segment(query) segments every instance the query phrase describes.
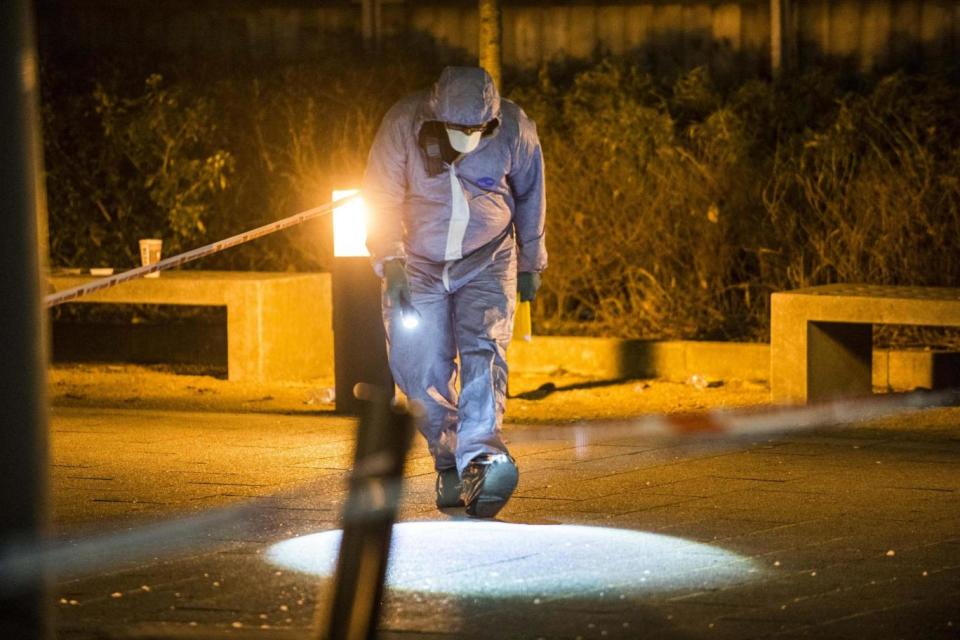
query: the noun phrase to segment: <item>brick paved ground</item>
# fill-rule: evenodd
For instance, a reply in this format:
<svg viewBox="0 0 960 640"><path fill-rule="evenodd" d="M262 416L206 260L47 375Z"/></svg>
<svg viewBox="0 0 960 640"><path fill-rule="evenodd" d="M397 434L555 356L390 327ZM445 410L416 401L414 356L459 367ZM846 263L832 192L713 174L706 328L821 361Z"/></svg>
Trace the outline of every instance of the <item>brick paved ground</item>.
<svg viewBox="0 0 960 640"><path fill-rule="evenodd" d="M830 430L763 441L707 445L634 439L602 442L579 448L569 441L521 441L543 427L528 425L510 427L522 476L518 494L493 529L478 527L474 552L460 527L476 525L433 509L430 460L419 442L410 461L402 521L435 523L407 532L381 631L384 638L796 638L957 638L960 617L960 409L949 409L843 430ZM73 538L92 531L121 530L170 517L256 499L247 525L229 524L183 540L188 549L121 563L97 575L62 576L57 588L58 633L61 638L306 638L329 585L326 579L267 562L272 543L336 528L354 432L350 420L330 416L226 413L56 406L52 415L53 499L57 530ZM321 563L324 548L310 547L298 555Z"/></svg>

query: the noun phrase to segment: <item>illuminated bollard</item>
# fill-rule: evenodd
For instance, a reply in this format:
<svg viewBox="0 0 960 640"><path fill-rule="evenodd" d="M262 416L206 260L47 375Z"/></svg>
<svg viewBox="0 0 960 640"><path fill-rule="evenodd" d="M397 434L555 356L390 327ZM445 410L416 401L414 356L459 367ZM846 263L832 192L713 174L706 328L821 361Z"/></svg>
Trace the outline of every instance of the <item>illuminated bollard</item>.
<svg viewBox="0 0 960 640"><path fill-rule="evenodd" d="M388 389L392 392L394 383L389 369L381 309L381 282L372 269L366 247L366 211L362 200L357 199L333 211L334 258L332 276L332 304L334 343L335 403L337 413L356 415L360 412L360 404L353 391L356 384L365 383ZM354 194L357 190L333 191L334 200Z"/></svg>

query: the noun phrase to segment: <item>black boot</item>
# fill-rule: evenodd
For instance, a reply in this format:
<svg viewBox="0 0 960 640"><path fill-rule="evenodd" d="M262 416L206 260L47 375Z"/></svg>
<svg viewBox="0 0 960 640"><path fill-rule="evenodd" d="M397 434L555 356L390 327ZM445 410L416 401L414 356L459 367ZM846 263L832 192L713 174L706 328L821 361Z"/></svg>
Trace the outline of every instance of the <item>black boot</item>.
<svg viewBox="0 0 960 640"><path fill-rule="evenodd" d="M461 482L456 468L454 467L438 471L436 481L436 505L438 509L463 507L464 503L460 496L461 490Z"/></svg>
<svg viewBox="0 0 960 640"><path fill-rule="evenodd" d="M493 518L504 507L514 491L518 482L518 469L513 458L506 454L480 456L472 460L463 472L461 497L466 507L466 512L469 516L481 518Z"/></svg>

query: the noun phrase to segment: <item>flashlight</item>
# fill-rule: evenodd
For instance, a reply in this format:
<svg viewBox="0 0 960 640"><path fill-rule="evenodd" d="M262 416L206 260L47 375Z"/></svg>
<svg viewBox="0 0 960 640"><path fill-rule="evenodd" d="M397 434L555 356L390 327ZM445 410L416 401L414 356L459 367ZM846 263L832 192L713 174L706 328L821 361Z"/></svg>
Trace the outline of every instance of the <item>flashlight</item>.
<svg viewBox="0 0 960 640"><path fill-rule="evenodd" d="M403 327L408 330L414 330L419 324L420 318L420 314L414 306L408 301L400 301L401 317L401 322Z"/></svg>

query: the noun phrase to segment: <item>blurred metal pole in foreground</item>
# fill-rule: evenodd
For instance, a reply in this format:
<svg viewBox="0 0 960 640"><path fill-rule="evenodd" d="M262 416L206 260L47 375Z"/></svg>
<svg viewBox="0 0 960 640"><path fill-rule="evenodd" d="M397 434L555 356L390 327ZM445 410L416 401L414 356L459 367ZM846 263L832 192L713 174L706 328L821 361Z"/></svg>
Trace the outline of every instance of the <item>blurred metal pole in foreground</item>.
<svg viewBox="0 0 960 640"><path fill-rule="evenodd" d="M401 491L403 466L413 434L414 418L406 409L392 404L392 392L369 385L362 385L357 395L363 404L358 427L354 468L350 478L350 488L342 516L343 528L338 564L334 580L334 592L328 615L326 640L364 640L375 638L393 526Z"/></svg>
<svg viewBox="0 0 960 640"><path fill-rule="evenodd" d="M479 16L479 66L483 67L491 76L496 86L502 91L502 53L501 49L502 37L502 20L500 4L500 0L479 0L478 10Z"/></svg>
<svg viewBox="0 0 960 640"><path fill-rule="evenodd" d="M36 545L40 543L46 520L47 433L45 391L45 353L43 319L40 303L40 269L38 235L38 213L43 211L42 165L38 101L37 55L34 41L32 8L27 0L3 0L0 6L0 143L4 156L0 166L0 268L3 279L3 302L0 306L0 329L3 335L0 350L3 372L0 382L0 422L3 438L0 456L3 481L0 491L0 554L16 544ZM0 638L46 638L49 633L44 577L38 574L25 591L0 599Z"/></svg>

